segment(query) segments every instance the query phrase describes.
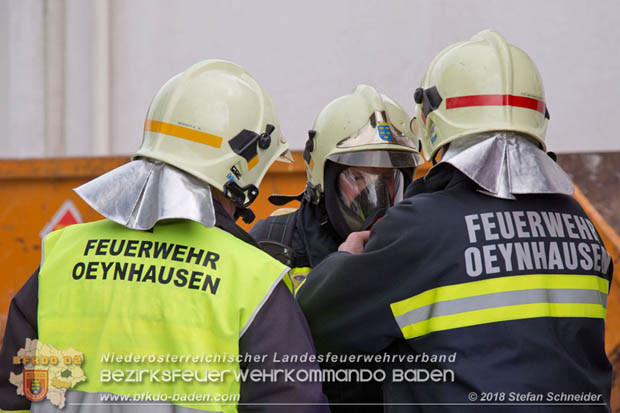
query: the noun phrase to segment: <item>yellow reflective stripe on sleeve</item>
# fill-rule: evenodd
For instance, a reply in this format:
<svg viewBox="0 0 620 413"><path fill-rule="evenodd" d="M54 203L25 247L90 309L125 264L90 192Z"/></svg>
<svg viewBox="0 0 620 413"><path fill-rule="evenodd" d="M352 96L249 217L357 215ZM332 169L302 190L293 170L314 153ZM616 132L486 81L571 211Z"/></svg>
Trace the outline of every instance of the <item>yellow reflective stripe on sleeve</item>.
<svg viewBox="0 0 620 413"><path fill-rule="evenodd" d="M538 304L515 305L495 308L432 318L425 321L405 326L401 330L405 339L410 339L434 332L497 322L542 317L572 317L605 318L605 309L599 305L591 304L557 304L542 303Z"/></svg>
<svg viewBox="0 0 620 413"><path fill-rule="evenodd" d="M195 142L218 148L220 148L223 140L221 137L204 132L198 131L197 130L172 124L147 119L145 123L145 130L157 133L160 133Z"/></svg>
<svg viewBox="0 0 620 413"><path fill-rule="evenodd" d="M31 411L29 410L4 410L0 409L0 413L28 413Z"/></svg>
<svg viewBox="0 0 620 413"><path fill-rule="evenodd" d="M542 317L573 317L604 318L606 313L606 305L609 282L601 277L582 275L573 275L537 274L533 275L506 277L478 281L436 288L398 302L391 304L392 312L405 338L409 339L421 336L432 332L502 321Z"/></svg>
<svg viewBox="0 0 620 413"><path fill-rule="evenodd" d="M597 289L606 294L609 289L609 281L596 276L574 275L537 274L533 275L527 275L495 278L441 287L430 290L412 297L392 304L392 310L395 316L399 316L415 308L431 304L440 301L444 301L499 292L545 288Z"/></svg>

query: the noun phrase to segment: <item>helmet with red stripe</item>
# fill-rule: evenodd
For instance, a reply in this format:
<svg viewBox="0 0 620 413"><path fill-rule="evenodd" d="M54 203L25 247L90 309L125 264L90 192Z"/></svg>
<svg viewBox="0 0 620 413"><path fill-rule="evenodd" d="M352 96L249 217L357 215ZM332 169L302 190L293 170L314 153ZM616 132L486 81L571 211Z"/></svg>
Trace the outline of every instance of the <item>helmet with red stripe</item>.
<svg viewBox="0 0 620 413"><path fill-rule="evenodd" d="M533 61L523 50L506 42L497 31L487 30L476 35L469 41L453 44L439 53L428 68L414 96L416 103L416 117L412 120L411 128L421 138L424 154L427 160L434 158L441 147L459 138L473 134L499 130L514 131L529 135L545 150L544 138L549 117L545 102L544 91L541 77Z"/></svg>

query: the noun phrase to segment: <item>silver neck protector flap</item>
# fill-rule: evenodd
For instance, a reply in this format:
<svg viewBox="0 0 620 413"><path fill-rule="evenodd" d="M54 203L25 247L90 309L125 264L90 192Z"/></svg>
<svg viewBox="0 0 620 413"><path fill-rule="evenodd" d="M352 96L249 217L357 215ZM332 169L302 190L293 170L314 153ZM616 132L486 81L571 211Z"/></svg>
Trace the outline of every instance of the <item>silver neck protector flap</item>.
<svg viewBox="0 0 620 413"><path fill-rule="evenodd" d="M481 192L494 197L506 199L516 199L514 195L525 194L561 194L572 195L574 191L573 183L563 170L543 151L529 138L517 132L502 131L473 135L451 142L440 163L447 162L467 176L482 188Z"/></svg>
<svg viewBox="0 0 620 413"><path fill-rule="evenodd" d="M128 163L98 177L74 189L83 200L103 216L125 227L136 230L150 230L158 221L166 219L185 219L195 221L207 227L215 226L215 215L210 185L176 168L161 162L148 159L139 159Z"/></svg>

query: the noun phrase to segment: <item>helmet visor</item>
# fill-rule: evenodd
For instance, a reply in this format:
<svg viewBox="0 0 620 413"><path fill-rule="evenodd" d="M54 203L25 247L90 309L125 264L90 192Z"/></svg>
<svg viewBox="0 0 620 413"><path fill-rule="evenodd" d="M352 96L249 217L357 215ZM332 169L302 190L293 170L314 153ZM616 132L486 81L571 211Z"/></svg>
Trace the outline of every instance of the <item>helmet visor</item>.
<svg viewBox="0 0 620 413"><path fill-rule="evenodd" d="M388 168L413 168L421 165L424 161L422 157L419 153L399 150L370 150L366 151L360 151L331 154L326 158L338 164L350 166Z"/></svg>
<svg viewBox="0 0 620 413"><path fill-rule="evenodd" d="M401 170L390 168L358 167L352 166L342 171L338 177L338 204L347 225L353 231L368 230L376 221L384 215L389 207L402 200L404 188L404 178Z"/></svg>

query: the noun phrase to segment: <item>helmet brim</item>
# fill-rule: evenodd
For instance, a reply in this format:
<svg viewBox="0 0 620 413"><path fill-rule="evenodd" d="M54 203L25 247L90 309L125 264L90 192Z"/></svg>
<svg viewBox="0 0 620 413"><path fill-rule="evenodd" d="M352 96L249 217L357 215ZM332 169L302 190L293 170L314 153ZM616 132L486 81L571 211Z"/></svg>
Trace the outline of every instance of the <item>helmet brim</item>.
<svg viewBox="0 0 620 413"><path fill-rule="evenodd" d="M366 151L359 151L339 153L332 154L327 157L330 161L343 165L351 166L370 167L399 168L408 168L417 167L425 162L419 153L411 151L389 150L368 150Z"/></svg>

